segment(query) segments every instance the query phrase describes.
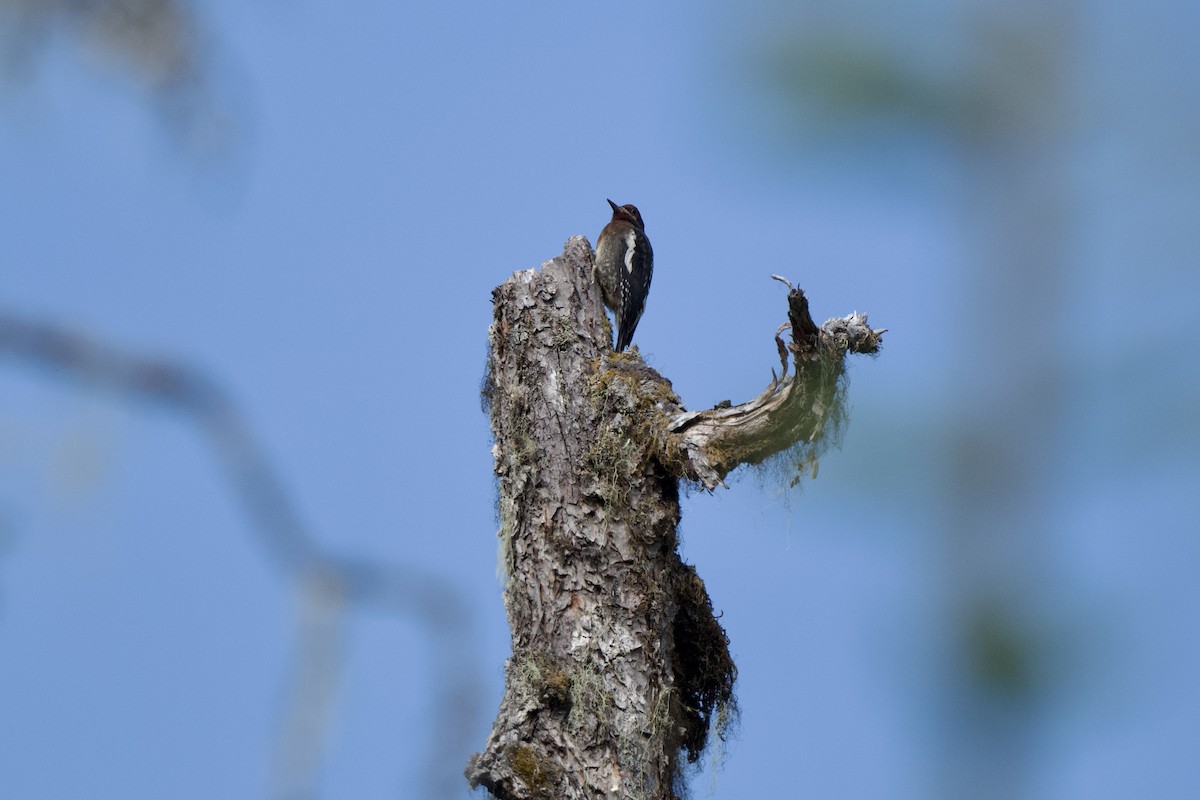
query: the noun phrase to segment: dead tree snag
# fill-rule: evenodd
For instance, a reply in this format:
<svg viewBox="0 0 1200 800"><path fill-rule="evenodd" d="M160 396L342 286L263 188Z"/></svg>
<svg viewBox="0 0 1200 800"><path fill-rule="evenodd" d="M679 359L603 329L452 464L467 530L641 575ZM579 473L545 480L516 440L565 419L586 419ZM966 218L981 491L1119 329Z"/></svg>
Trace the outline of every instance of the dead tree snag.
<svg viewBox="0 0 1200 800"><path fill-rule="evenodd" d="M469 761L468 781L505 800L532 798L673 800L682 759L697 761L705 747L710 728L733 710L736 670L702 581L676 552L680 479L713 490L731 470L798 446L816 447L831 421L845 353L877 351L881 331L871 331L859 314L815 327L799 289L788 294L792 342L778 340L784 370L758 398L741 405L688 413L666 379L633 353L615 354L598 290L591 280L592 250L585 238L572 237L561 255L536 270L518 272L496 289L485 398L490 408L499 499L501 557L507 578L504 597L513 637L504 697L484 750Z"/></svg>

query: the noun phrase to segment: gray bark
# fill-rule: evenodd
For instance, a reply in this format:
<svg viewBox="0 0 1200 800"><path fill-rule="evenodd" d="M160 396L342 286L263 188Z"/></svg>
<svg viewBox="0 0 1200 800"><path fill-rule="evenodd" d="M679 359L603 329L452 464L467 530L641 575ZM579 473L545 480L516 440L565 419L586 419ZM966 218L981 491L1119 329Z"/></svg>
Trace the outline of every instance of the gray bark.
<svg viewBox="0 0 1200 800"><path fill-rule="evenodd" d="M490 405L499 500L501 556L507 578L504 599L512 632L512 655L507 664L505 693L485 749L470 760L466 773L472 786L484 786L498 798L593 798L673 800L682 761L699 759L710 731L733 713L735 668L702 581L677 553L680 479L712 489L735 467L821 440L836 407L837 380L846 349L874 352L882 332L872 332L858 315L816 329L799 289L788 296L793 343L777 340L785 373L790 360L798 371L775 380L758 398L740 406L688 413L666 379L643 362L637 351L613 353L609 326L591 273L593 253L586 239L573 236L560 256L536 270L518 272L495 290L486 397Z"/></svg>

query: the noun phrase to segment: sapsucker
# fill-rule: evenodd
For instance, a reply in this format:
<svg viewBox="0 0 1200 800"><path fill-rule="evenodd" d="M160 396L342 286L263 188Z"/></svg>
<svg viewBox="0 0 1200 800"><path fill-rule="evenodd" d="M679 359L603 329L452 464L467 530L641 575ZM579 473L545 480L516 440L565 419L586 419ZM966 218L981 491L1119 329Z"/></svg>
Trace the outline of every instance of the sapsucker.
<svg viewBox="0 0 1200 800"><path fill-rule="evenodd" d="M621 352L629 345L644 309L651 282L653 266L653 252L645 231L641 214L634 205L619 206L612 201L607 200L613 210L612 220L603 229L597 241L594 274L601 289L604 304L615 313L617 324L616 352Z"/></svg>

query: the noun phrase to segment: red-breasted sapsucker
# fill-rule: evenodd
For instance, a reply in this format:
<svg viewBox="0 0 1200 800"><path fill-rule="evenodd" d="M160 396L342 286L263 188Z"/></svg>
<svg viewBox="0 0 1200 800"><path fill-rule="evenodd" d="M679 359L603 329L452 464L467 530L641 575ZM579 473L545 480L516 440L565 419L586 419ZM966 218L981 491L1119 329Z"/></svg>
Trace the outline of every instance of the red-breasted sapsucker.
<svg viewBox="0 0 1200 800"><path fill-rule="evenodd" d="M653 252L645 231L641 214L634 205L618 205L608 199L613 211L612 219L603 229L597 241L595 256L594 275L601 289L604 304L613 311L617 322L616 352L621 352L629 345L644 309L651 282L653 266Z"/></svg>

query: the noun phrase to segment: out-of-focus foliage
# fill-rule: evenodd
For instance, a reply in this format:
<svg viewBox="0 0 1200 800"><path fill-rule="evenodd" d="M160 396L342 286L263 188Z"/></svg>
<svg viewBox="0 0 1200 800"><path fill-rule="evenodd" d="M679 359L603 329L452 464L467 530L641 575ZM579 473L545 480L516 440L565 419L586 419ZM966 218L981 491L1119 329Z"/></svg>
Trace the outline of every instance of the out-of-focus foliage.
<svg viewBox="0 0 1200 800"><path fill-rule="evenodd" d="M998 12L971 18L948 15L937 35L906 35L903 28L883 28L879 25L811 27L772 37L753 60L782 110L799 128L838 134L870 127L884 137L913 124L938 132L987 139L1028 134L1059 123L1068 108L1045 104L1044 82L1062 80L1058 67L1068 45L1069 16L1053 8L1033 19ZM959 47L945 47L949 34Z"/></svg>
<svg viewBox="0 0 1200 800"><path fill-rule="evenodd" d="M1110 310L1147 303L1146 270L1183 277L1194 268L1195 235L1163 222L1196 199L1171 194L1173 183L1127 167L1123 185L1118 163L1175 162L1171 176L1195 159L1195 144L1180 146L1178 103L1166 104L1159 115L1138 116L1151 91L1124 76L1146 62L1124 38L1118 51L1102 39L1104 26L1130 14L1107 6L1087 11L1069 2L910 7L905 16L870 1L842 6L807 4L758 42L748 58L769 95L759 132L778 143L779 157L821 158L837 152L872 166L919 151L916 162L951 178L955 211L944 233L957 254L954 272L943 279L961 292L943 307L926 309L950 342L952 376L938 398L916 413L900 411L888 427L927 442L930 472L911 482L929 488L930 537L947 611L939 635L944 650L929 659L928 671L938 675L939 761L949 765L942 796L992 798L1029 796L1030 778L1065 706L1103 703L1077 689L1097 683L1106 659L1076 657L1102 648L1086 621L1099 617L1095 597L1070 596L1073 530L1062 524L1092 501L1088 479L1119 483L1124 477L1095 455L1132 451L1130 442L1179 441L1196 427L1151 409L1184 406L1196 382L1179 379L1187 367L1160 348L1181 326L1153 313L1166 327L1123 327ZM1155 264L1113 262L1111 244L1122 240L1089 215L1101 215L1141 252L1156 252ZM1132 222L1131 210L1144 202L1166 213L1143 229ZM1157 80L1157 102L1195 86L1195 80ZM1078 344L1092 332L1121 343L1111 351ZM1181 511L1128 509L1129 520ZM1140 369L1130 370L1128 352L1146 354ZM877 430L893 437L892 452L913 437ZM920 346L900 333L892 346ZM1068 321L1087 320L1084 331L1073 333ZM1128 425L1102 425L1112 417L1127 417ZM1173 464L1169 446L1155 454ZM1157 7L1145 17L1161 24ZM1121 290L1108 287L1120 275Z"/></svg>
<svg viewBox="0 0 1200 800"><path fill-rule="evenodd" d="M200 16L188 0L0 0L0 63L9 81L32 79L44 50L64 44L75 48L98 68L127 80L145 92L150 103L178 141L191 149L210 152L225 149L234 133L235 116L223 85L214 80L215 49Z"/></svg>

